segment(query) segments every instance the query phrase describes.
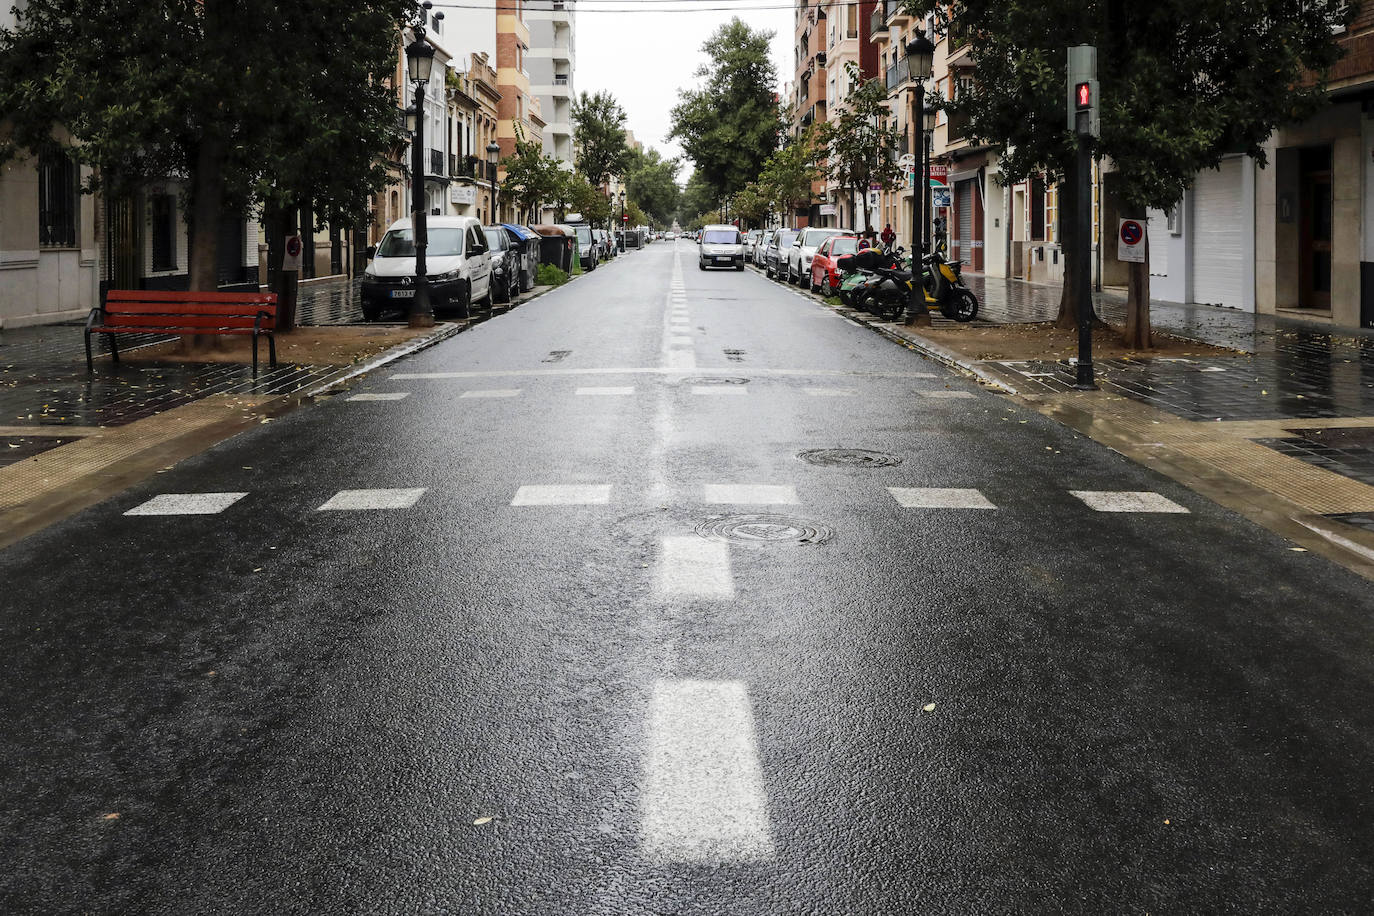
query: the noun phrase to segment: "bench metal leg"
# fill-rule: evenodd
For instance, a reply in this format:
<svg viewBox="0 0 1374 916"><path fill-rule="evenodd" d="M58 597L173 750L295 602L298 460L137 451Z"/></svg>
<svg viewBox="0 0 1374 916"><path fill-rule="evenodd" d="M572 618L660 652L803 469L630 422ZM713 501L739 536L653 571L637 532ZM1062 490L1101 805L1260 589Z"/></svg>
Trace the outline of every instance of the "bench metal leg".
<svg viewBox="0 0 1374 916"><path fill-rule="evenodd" d="M93 372L93 363L91 343L91 333L88 328L84 333L85 354L88 370L88 374Z"/></svg>
<svg viewBox="0 0 1374 916"><path fill-rule="evenodd" d="M120 362L117 340L117 335L113 334L106 334L105 336L109 343L113 362L116 363Z"/></svg>
<svg viewBox="0 0 1374 916"><path fill-rule="evenodd" d="M254 332L253 339L253 344L252 348L253 352L253 362L252 373L255 378L258 373L258 343L259 335Z"/></svg>
<svg viewBox="0 0 1374 916"><path fill-rule="evenodd" d="M274 370L277 366L277 358L275 350L275 338L274 334L269 334L268 336L270 360L270 365Z"/></svg>

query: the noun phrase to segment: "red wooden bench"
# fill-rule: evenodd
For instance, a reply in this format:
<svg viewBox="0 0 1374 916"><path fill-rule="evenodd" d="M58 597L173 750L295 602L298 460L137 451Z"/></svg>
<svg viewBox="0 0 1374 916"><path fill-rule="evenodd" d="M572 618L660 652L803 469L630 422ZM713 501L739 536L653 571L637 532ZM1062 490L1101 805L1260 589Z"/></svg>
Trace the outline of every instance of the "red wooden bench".
<svg viewBox="0 0 1374 916"><path fill-rule="evenodd" d="M92 309L87 319L84 334L88 371L93 371L91 335L97 333L108 335L112 358L116 363L120 359L115 336L121 333L165 333L183 335L253 335L253 374L258 374L258 337L266 335L269 345L271 367L277 367L274 334L277 312L277 295L272 293L238 293L224 292L111 290L107 293L104 306Z"/></svg>

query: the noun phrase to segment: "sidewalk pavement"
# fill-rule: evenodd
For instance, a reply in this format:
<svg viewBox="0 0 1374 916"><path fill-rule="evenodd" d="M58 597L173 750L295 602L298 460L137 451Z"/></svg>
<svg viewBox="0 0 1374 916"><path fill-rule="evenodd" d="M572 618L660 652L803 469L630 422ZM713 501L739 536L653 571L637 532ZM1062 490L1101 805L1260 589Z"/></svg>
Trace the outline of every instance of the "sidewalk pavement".
<svg viewBox="0 0 1374 916"><path fill-rule="evenodd" d="M1289 538L1300 548L1316 551L1374 579L1374 332L1208 306L1152 303L1151 316L1156 331L1239 351L1234 357L1112 359L1095 361L1100 392L1076 392L1074 360L981 360L965 357L905 326L876 320L869 314L841 308L843 314L1004 391L1030 407L1188 485L1204 495ZM970 275L967 280L982 304L975 326L1050 321L1057 316L1060 288ZM1094 296L1099 316L1118 327L1124 322L1125 296L1109 292ZM934 328L956 328L957 323L935 316Z"/></svg>

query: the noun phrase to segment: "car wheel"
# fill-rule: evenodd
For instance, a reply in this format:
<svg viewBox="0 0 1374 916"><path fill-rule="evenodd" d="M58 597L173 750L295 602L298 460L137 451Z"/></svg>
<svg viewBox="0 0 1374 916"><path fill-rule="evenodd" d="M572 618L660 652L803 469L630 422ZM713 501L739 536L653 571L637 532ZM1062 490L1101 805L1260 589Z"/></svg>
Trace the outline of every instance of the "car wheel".
<svg viewBox="0 0 1374 916"><path fill-rule="evenodd" d="M700 271L706 271L705 263L699 260L698 267Z"/></svg>
<svg viewBox="0 0 1374 916"><path fill-rule="evenodd" d="M377 322L380 318L380 309L376 307L364 305L362 310L364 320L368 322Z"/></svg>

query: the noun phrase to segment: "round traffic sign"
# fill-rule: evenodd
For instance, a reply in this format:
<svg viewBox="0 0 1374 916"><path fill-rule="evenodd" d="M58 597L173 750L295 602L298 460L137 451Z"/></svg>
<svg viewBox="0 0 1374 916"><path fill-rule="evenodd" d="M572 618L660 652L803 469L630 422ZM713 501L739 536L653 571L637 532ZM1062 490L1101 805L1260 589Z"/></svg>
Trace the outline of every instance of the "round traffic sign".
<svg viewBox="0 0 1374 916"><path fill-rule="evenodd" d="M1142 226L1138 221L1132 220L1126 220L1122 222L1120 230L1120 237L1122 242L1127 245L1137 245L1144 239L1144 230Z"/></svg>
<svg viewBox="0 0 1374 916"><path fill-rule="evenodd" d="M288 255L292 257L297 257L302 253L303 245L300 236L292 236L286 240L285 248Z"/></svg>

